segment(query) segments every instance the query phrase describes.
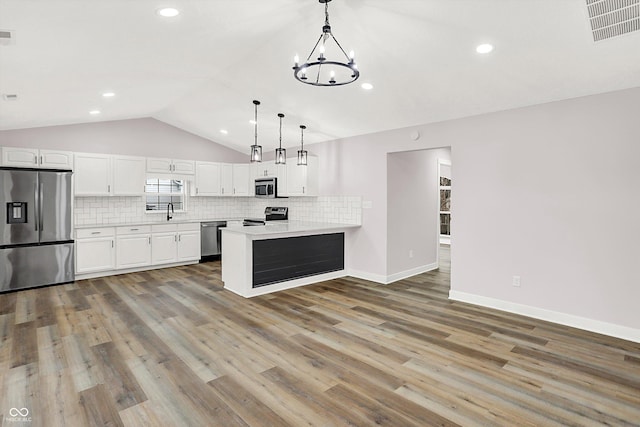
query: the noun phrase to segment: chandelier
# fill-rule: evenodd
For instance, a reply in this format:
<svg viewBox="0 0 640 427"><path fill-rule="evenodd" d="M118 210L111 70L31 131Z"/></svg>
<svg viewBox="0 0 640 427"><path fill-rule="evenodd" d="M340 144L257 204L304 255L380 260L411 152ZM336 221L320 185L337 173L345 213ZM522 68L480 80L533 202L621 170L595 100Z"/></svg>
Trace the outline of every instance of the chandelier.
<svg viewBox="0 0 640 427"><path fill-rule="evenodd" d="M311 52L307 58L305 63L299 65L299 57L296 55L294 59L294 77L300 82L316 86L337 86L349 84L357 80L359 76L359 71L355 62L353 50L348 56L332 32L329 22L328 3L332 0L319 0L319 2L325 4L325 23L322 29L322 33ZM337 59L329 59L325 56L330 54L344 55L344 61ZM330 43L332 39L334 43Z"/></svg>

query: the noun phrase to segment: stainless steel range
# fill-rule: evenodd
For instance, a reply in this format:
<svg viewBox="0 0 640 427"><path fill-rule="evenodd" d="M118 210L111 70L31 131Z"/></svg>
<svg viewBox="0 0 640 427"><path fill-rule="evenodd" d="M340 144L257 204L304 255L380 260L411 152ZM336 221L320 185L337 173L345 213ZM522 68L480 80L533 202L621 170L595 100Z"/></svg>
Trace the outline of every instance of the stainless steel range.
<svg viewBox="0 0 640 427"><path fill-rule="evenodd" d="M72 239L72 212L71 171L7 168L0 168L0 292L8 291L52 284L74 281L74 243Z"/></svg>
<svg viewBox="0 0 640 427"><path fill-rule="evenodd" d="M288 220L288 207L265 207L265 218L248 218L244 219L243 224L245 226L258 226L265 225L267 221L281 221Z"/></svg>

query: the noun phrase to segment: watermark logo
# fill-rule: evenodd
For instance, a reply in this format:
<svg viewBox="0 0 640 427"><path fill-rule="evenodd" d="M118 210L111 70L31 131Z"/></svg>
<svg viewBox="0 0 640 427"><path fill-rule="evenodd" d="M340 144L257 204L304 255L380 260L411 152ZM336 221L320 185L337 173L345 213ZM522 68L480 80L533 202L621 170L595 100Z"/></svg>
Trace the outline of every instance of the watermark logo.
<svg viewBox="0 0 640 427"><path fill-rule="evenodd" d="M9 417L5 417L6 422L31 422L33 418L29 416L29 412L28 408L18 408L12 407L9 411Z"/></svg>

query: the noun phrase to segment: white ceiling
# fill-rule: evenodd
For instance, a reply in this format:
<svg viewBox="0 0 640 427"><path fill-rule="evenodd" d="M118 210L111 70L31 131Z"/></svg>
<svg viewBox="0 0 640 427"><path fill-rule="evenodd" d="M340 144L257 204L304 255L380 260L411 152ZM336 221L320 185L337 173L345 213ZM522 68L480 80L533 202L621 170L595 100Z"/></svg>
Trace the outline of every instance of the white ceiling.
<svg viewBox="0 0 640 427"><path fill-rule="evenodd" d="M358 83L340 87L320 88L301 84L293 78L292 64L294 53L305 58L319 36L324 18L323 4L311 0L0 0L0 30L15 30L13 45L0 45L0 94L18 94L18 101L0 100L0 130L145 117L151 117L244 152L253 141L253 99L259 99L259 142L267 151L278 146L278 112L283 112L283 147L299 145L299 124L306 124L305 142L310 143L640 86L640 31L594 44L584 0L334 0L328 5L334 34L347 51L354 49L361 74ZM163 18L154 13L160 6L174 6L182 12L177 18ZM491 55L476 54L475 45L486 42L496 45ZM359 88L362 81L374 84L372 92ZM108 99L101 96L102 91L115 91L116 96ZM87 114L92 109L102 110L98 117Z"/></svg>

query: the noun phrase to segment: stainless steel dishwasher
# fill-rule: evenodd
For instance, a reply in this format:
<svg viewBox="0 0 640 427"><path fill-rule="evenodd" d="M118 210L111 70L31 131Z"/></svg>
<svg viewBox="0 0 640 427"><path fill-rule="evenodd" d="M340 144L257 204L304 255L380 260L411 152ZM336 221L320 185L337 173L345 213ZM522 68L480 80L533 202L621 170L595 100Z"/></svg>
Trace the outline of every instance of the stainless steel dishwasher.
<svg viewBox="0 0 640 427"><path fill-rule="evenodd" d="M201 222L201 258L209 257L219 255L221 254L222 247L221 232L222 228L226 227L227 223L226 221L211 221L207 222Z"/></svg>

